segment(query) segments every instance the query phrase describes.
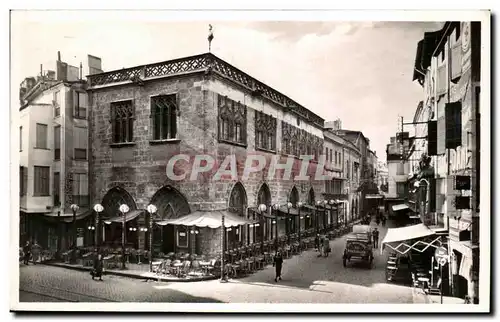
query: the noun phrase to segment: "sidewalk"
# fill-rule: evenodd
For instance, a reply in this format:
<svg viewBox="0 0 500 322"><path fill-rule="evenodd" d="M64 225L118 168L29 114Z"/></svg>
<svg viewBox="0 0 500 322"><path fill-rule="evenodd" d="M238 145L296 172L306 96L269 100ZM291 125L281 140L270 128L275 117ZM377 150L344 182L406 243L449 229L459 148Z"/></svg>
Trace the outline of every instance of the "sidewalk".
<svg viewBox="0 0 500 322"><path fill-rule="evenodd" d="M103 271L103 275L112 275L136 279L151 280L162 282L192 282L212 280L217 278L214 276L204 276L200 274L193 275L189 275L186 277L180 278L173 276L164 276L158 275L149 271L149 265L127 264L127 269L124 270L120 269L109 269ZM72 264L52 262L46 262L38 265L44 265L88 272L92 271L92 267L85 267L79 264Z"/></svg>
<svg viewBox="0 0 500 322"><path fill-rule="evenodd" d="M418 288L414 288L413 293L414 303L419 304L441 304L441 297L438 295L429 295L425 293L422 289ZM451 297L447 296L443 296L443 304L464 304L465 300L461 298Z"/></svg>

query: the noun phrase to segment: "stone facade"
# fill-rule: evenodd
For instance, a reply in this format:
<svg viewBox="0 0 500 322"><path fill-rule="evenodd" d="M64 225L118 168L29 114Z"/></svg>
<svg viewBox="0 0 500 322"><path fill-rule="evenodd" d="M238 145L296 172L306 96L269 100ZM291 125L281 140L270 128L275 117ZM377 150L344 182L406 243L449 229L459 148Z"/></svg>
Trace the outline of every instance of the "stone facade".
<svg viewBox="0 0 500 322"><path fill-rule="evenodd" d="M306 181L286 180L279 177L268 180L269 164L273 156L279 156L285 164L285 156L281 154L281 127L282 121L315 137L319 149L322 149L322 139L320 126L307 121L290 111L284 111L282 107L265 97L253 95L251 91L215 74L197 72L147 81L140 85L132 83L113 86L96 86L91 88L90 101L92 105L90 118L92 150L91 157L91 197L93 203L104 203L107 193L115 187L121 188L122 194L130 196L133 202L129 205L131 209L145 209L149 203L168 203L174 210L166 215L166 207L157 211L165 219L180 217L196 210L219 210L228 208L231 191L238 180L243 186L246 194L244 209L257 206L258 193L264 183L270 188L269 206L276 203L284 204L289 200L292 189L296 187L301 201L307 201L311 187L316 196L320 196L325 184L313 178ZM177 123L177 138L157 141L152 139L151 96L176 94L178 106L176 117ZM228 143L219 139L219 123L218 101L220 95L246 108L246 141L240 144ZM134 109L133 142L118 144L112 143L111 103L124 100L133 100ZM276 151L259 150L255 145L255 110L277 117L276 142ZM199 228L199 234L191 235L188 247L182 248L176 246L174 251L208 253L220 252L221 246L220 229ZM189 180L192 173L191 168L195 155L208 155L215 160L215 170L199 174L195 180ZM223 177L219 181L212 177L228 155L235 155L238 172L238 179ZM267 163L262 171L250 174L247 180L242 178L246 157L256 153L265 156ZM190 156L190 162L178 162L174 168L174 174L187 173L185 180L175 181L167 176L167 163L170 158L181 154ZM104 216L112 216L116 210L104 210ZM292 178L299 174L297 165L292 171ZM161 192L165 186L173 193L167 195ZM315 169L316 163L312 162L310 167Z"/></svg>

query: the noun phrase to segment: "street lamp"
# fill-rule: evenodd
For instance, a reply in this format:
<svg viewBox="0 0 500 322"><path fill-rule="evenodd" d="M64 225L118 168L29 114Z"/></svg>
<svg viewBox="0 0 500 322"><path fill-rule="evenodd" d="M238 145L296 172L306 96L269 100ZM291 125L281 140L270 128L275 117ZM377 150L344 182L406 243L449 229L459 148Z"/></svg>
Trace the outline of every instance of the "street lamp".
<svg viewBox="0 0 500 322"><path fill-rule="evenodd" d="M335 200L331 199L330 198L329 202L331 209L331 214L330 214L332 219L333 219L333 205L335 204ZM339 224L339 218L338 213L337 211L336 222L336 228L338 228ZM333 220L331 220L332 221L333 223Z"/></svg>
<svg viewBox="0 0 500 322"><path fill-rule="evenodd" d="M126 204L122 204L121 206L120 204L119 210L122 214L123 219L122 224L122 269L126 269L125 253L126 233L126 218L125 214L131 209Z"/></svg>
<svg viewBox="0 0 500 322"><path fill-rule="evenodd" d="M297 204L298 210L298 233L299 249L300 251L301 245L301 220L302 218L300 214L300 210L303 205L303 203L299 201Z"/></svg>
<svg viewBox="0 0 500 322"><path fill-rule="evenodd" d="M420 195L424 200L420 200L420 209L422 212L421 219L422 217L424 221L426 219L427 209L426 205L427 201L427 188L425 191L425 200L423 197L421 193ZM414 187L417 188L421 188L419 187L426 188L430 186L430 185L429 181L424 178L421 179L414 183ZM426 184L421 184L424 183Z"/></svg>
<svg viewBox="0 0 500 322"><path fill-rule="evenodd" d="M286 206L287 206L287 217L285 222L286 224L287 230L286 228L287 239L287 243L290 244L290 229L289 224L290 212L290 208L292 208L293 204L290 202L288 202Z"/></svg>
<svg viewBox="0 0 500 322"><path fill-rule="evenodd" d="M315 215L315 226L316 234L319 234L319 223L318 212L318 208L321 204L322 202L318 200L317 202L316 200Z"/></svg>
<svg viewBox="0 0 500 322"><path fill-rule="evenodd" d="M95 224L95 228L96 232L94 238L95 236L95 247L99 247L99 229L100 213L103 212L104 208L101 204L96 204L93 209L96 213Z"/></svg>
<svg viewBox="0 0 500 322"><path fill-rule="evenodd" d="M260 225L263 221L262 219L263 215L267 210L267 206L264 204L260 204L258 207L260 214L261 214L259 222L261 223L259 223L261 234L261 247L263 247L264 239L264 225Z"/></svg>
<svg viewBox="0 0 500 322"><path fill-rule="evenodd" d="M273 222L275 225L275 251L279 250L278 249L278 212L281 204L277 203L272 206L275 211L275 218Z"/></svg>
<svg viewBox="0 0 500 322"><path fill-rule="evenodd" d="M79 209L79 206L76 204L71 204L70 209L72 210L73 214L73 249L71 259L72 259L72 263L76 262L76 258L77 240L77 235L76 218L76 214Z"/></svg>
<svg viewBox="0 0 500 322"><path fill-rule="evenodd" d="M147 210L149 214L149 262L150 272L152 272L152 247L153 225L153 216L156 212L157 211L157 207L155 205L151 204L147 206Z"/></svg>

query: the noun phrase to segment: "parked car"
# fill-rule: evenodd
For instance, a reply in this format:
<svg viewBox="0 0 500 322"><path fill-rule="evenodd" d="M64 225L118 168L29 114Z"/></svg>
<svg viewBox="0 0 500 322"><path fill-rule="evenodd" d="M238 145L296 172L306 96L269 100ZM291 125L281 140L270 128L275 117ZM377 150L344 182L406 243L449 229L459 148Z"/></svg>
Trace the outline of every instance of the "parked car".
<svg viewBox="0 0 500 322"><path fill-rule="evenodd" d="M354 231L347 236L345 249L343 255L343 266L346 267L348 262L354 261L360 261L366 263L372 269L374 256L373 255L373 249L371 240L371 230L363 232L358 231L362 229L355 229L356 226L363 226L361 225L356 225L352 227Z"/></svg>

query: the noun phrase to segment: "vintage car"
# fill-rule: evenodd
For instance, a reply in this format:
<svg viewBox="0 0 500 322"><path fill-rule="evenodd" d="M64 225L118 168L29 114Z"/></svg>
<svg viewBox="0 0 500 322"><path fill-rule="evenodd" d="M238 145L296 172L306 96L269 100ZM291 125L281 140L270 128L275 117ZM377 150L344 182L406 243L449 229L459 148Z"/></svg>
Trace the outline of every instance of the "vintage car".
<svg viewBox="0 0 500 322"><path fill-rule="evenodd" d="M348 235L346 241L346 246L343 255L343 266L346 267L347 263L353 260L360 261L364 262L369 265L369 268L372 268L373 260L374 258L373 253L373 249L371 239L371 229L364 227L362 229L358 227L357 230L353 225L353 232Z"/></svg>

